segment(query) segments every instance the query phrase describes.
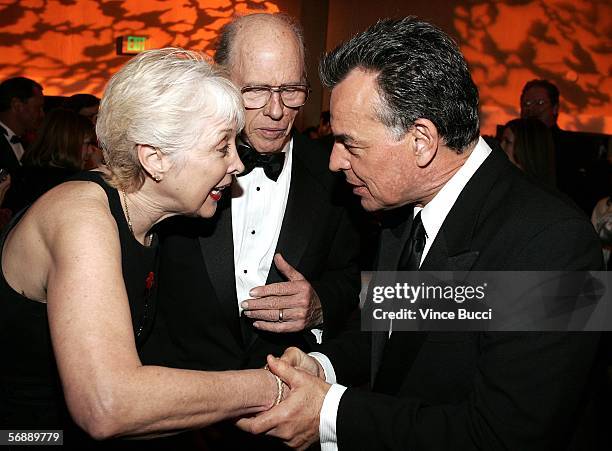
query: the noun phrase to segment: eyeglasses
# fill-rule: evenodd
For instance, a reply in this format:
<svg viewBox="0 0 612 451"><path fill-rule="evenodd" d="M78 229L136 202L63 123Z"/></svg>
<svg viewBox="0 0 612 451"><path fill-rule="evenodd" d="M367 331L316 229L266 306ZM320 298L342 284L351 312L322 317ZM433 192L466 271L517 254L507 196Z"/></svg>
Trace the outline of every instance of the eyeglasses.
<svg viewBox="0 0 612 451"><path fill-rule="evenodd" d="M278 86L259 85L255 86L246 86L241 89L242 96L244 101L245 108L250 109L259 109L264 107L269 101L273 92L279 93L282 104L286 107L291 108L299 108L305 104L310 91L309 87L305 85L284 85Z"/></svg>
<svg viewBox="0 0 612 451"><path fill-rule="evenodd" d="M544 99L537 99L535 100L529 100L523 101L521 102L521 106L525 107L538 106L542 106L548 103L548 100Z"/></svg>

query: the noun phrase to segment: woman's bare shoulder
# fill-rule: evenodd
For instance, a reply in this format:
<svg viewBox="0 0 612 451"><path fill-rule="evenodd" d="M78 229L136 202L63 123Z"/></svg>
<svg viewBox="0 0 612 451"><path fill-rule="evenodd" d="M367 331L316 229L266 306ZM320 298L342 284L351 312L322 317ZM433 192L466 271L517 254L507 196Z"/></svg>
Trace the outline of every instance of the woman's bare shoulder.
<svg viewBox="0 0 612 451"><path fill-rule="evenodd" d="M87 182L75 181L62 184L43 194L26 212L8 236L3 251L3 269L7 280L13 288L33 299L45 300L49 272L51 268L68 267L76 261L108 260L115 261L120 254L116 224L110 210L105 192L98 184Z"/></svg>
<svg viewBox="0 0 612 451"><path fill-rule="evenodd" d="M84 181L71 181L59 185L46 193L33 204L15 229L14 233L32 238L38 236L44 247L53 253L53 249L64 246L66 241L79 242L84 245L89 240L113 242L117 239L117 226L111 212L106 194L102 188L95 183Z"/></svg>
<svg viewBox="0 0 612 451"><path fill-rule="evenodd" d="M42 224L51 227L61 224L72 223L86 223L92 220L101 225L108 219L112 219L107 196L104 190L98 184L85 181L70 181L57 186L43 195L31 206L31 211L34 216L38 217Z"/></svg>

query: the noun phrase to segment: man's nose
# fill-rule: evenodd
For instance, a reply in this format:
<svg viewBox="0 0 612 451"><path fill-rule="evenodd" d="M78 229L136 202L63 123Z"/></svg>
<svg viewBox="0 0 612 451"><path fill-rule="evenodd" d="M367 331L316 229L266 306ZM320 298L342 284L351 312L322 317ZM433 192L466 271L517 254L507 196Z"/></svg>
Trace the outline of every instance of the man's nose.
<svg viewBox="0 0 612 451"><path fill-rule="evenodd" d="M345 152L341 143L334 143L330 157L329 165L329 169L334 172L350 169L350 163L344 154Z"/></svg>
<svg viewBox="0 0 612 451"><path fill-rule="evenodd" d="M279 92L272 92L269 100L264 109L264 114L269 117L273 119L278 120L283 117L283 110L284 106Z"/></svg>

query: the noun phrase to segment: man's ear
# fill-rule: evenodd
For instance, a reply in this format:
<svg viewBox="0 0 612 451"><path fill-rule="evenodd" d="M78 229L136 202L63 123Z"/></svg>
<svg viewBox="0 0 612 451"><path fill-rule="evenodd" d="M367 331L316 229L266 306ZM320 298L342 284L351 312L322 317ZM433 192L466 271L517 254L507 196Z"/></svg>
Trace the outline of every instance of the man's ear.
<svg viewBox="0 0 612 451"><path fill-rule="evenodd" d="M162 153L159 149L146 145L139 145L137 147L137 153L140 163L151 178L158 182L162 180L169 167L168 157Z"/></svg>
<svg viewBox="0 0 612 451"><path fill-rule="evenodd" d="M419 167L425 167L431 163L437 152L440 143L440 139L436 127L429 119L419 118L414 123L412 133L416 162Z"/></svg>
<svg viewBox="0 0 612 451"><path fill-rule="evenodd" d="M15 112L19 112L23 110L24 104L18 97L12 97L10 101L10 106L11 110Z"/></svg>

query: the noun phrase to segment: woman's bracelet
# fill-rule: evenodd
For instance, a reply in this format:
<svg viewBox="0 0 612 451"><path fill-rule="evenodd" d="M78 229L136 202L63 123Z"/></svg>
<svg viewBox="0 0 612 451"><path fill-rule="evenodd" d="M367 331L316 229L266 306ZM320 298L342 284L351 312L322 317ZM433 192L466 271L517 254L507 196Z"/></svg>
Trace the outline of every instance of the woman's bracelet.
<svg viewBox="0 0 612 451"><path fill-rule="evenodd" d="M283 388L282 384L283 384L282 380L275 374L270 371L268 366L267 363L264 367L264 369L268 371L276 378L277 386L277 396L275 402L273 406L277 406L281 401L282 400Z"/></svg>

